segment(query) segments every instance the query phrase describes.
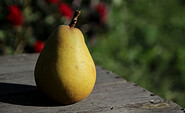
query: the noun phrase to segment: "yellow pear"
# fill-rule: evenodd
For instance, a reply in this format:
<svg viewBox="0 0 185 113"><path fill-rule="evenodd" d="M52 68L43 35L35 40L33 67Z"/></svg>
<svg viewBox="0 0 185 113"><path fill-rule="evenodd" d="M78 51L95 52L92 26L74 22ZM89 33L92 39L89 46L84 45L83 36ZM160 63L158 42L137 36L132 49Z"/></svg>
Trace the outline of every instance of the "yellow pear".
<svg viewBox="0 0 185 113"><path fill-rule="evenodd" d="M83 34L82 33L78 28L74 28L75 25L77 21L77 19L80 13L81 12L77 10L75 13L70 25L61 25L51 34L46 43L38 58L35 68L35 74L34 72L35 80L35 81L39 89L45 94L52 99L63 104L71 104L82 100L88 97L92 90L95 84L96 78L96 71L94 62L85 43Z"/></svg>

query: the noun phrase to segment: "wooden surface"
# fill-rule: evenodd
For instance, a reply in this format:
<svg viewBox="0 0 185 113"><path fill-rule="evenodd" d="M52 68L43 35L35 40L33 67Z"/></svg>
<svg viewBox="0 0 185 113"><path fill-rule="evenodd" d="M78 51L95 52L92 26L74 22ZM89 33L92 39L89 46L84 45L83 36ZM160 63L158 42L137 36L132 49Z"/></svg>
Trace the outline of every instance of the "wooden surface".
<svg viewBox="0 0 185 113"><path fill-rule="evenodd" d="M24 113L68 113L74 112L83 113L92 113L96 112L111 113L181 113L185 112L181 107L174 103L170 101L167 102L158 96L154 95L148 91L141 87L133 83L130 83L109 71L103 69L102 67L96 66L97 70L97 80L93 91L90 96L86 99L80 102L70 105L63 106L51 101L38 91L34 81L33 72L36 61L38 54L23 54L25 55L5 56L0 57L0 113L15 113L19 112Z"/></svg>

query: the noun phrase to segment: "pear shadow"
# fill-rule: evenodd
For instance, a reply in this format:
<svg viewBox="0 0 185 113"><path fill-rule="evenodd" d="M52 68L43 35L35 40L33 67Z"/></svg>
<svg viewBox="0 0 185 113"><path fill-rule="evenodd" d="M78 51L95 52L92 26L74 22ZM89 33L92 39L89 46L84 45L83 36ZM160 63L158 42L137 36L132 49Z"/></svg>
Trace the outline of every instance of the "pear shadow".
<svg viewBox="0 0 185 113"><path fill-rule="evenodd" d="M19 84L9 83L0 83L0 102L14 104L18 105L31 106L45 107L58 106L66 106L59 103L55 102L51 100L39 91L37 87L36 86L28 85Z"/></svg>

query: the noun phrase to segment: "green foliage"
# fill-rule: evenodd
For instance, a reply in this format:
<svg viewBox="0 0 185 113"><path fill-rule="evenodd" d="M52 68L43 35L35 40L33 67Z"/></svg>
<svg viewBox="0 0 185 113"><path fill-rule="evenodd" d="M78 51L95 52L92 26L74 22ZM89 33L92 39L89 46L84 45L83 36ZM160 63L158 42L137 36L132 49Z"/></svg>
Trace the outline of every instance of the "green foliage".
<svg viewBox="0 0 185 113"><path fill-rule="evenodd" d="M112 2L111 6L111 10L109 12L109 17L110 17L108 22L110 26L109 32L100 35L96 44L91 50L96 63L97 63L129 80L137 83L150 91L155 93L167 99L168 100L172 100L181 105L181 106L185 106L184 99L185 101L185 44L185 20L185 5L184 1L180 0L159 0L155 1L151 0L125 0L123 1L119 0L120 3Z"/></svg>

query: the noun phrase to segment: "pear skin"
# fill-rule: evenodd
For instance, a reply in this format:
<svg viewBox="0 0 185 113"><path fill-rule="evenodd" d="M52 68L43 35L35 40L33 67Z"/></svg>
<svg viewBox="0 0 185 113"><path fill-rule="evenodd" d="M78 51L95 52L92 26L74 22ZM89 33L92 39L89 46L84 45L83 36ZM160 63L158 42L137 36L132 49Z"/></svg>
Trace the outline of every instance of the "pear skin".
<svg viewBox="0 0 185 113"><path fill-rule="evenodd" d="M82 100L88 97L93 89L96 79L96 71L94 62L86 45L85 42L82 32L78 29L67 25L60 25L50 36L47 41L45 45L38 58L35 68L34 77L35 75L35 80L36 84L41 91L49 97L54 100L60 103L65 104L71 104Z"/></svg>

